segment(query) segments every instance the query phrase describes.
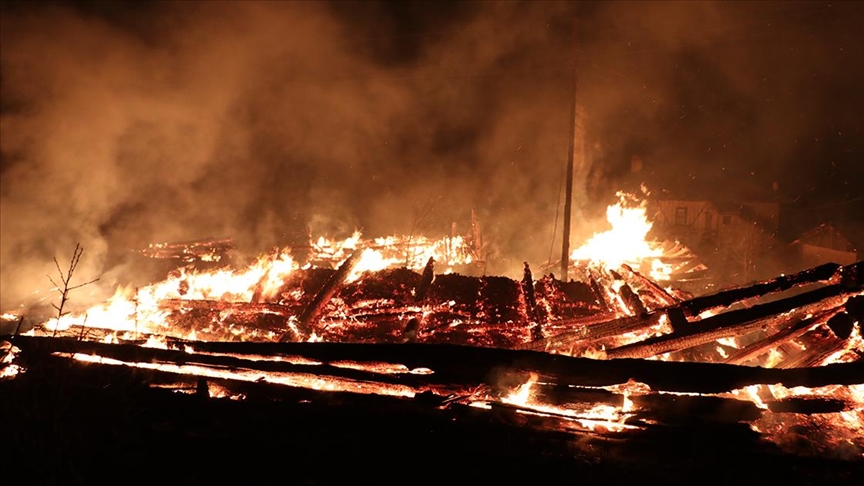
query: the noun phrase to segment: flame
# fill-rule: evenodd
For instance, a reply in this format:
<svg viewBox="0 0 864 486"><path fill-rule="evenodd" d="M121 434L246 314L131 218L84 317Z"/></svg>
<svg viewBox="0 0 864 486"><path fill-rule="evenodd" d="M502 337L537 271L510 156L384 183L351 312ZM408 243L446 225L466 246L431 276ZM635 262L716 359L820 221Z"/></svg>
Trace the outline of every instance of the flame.
<svg viewBox="0 0 864 486"><path fill-rule="evenodd" d="M355 281L364 271L375 271L402 266L409 269L416 270L424 268L430 258L447 268L439 269L443 273L452 272L454 266L472 264L476 259L478 249L473 247L461 236L454 236L435 240L421 236L386 236L363 241L361 232L355 231L352 236L342 241L319 237L312 245L312 255L310 259L317 262L329 262L331 266L337 266L346 260L355 251L363 251L348 281Z"/></svg>
<svg viewBox="0 0 864 486"><path fill-rule="evenodd" d="M318 375L302 373L276 372L267 372L239 369L225 369L213 368L201 365L180 365L168 363L128 362L93 354L73 353L58 353L52 355L73 359L77 361L155 370L169 373L187 375L218 379L228 379L253 382L262 381L285 386L305 388L327 391L344 391L363 394L375 394L389 396L413 398L416 394L415 390L407 386L393 384L389 385L361 382L335 377L323 377Z"/></svg>
<svg viewBox="0 0 864 486"><path fill-rule="evenodd" d="M94 306L82 313L65 315L59 318L53 318L42 325L49 331L65 331L74 326L117 331L147 334L171 333L166 319L168 311L160 309L159 302L167 299L188 300L217 300L233 302L250 302L257 291L266 299L276 294L284 281L297 266L292 257L288 253L281 252L261 257L243 271L234 271L228 267L206 272L183 267L163 281L152 285L135 289L120 287L105 303Z"/></svg>
<svg viewBox="0 0 864 486"><path fill-rule="evenodd" d="M133 333L137 335L164 334L193 340L198 339L193 328L187 336L177 335L185 331L172 330L167 318L171 313L159 304L167 300L197 301L206 300L239 303L279 301L283 296L297 300L297 295L280 295L280 290L291 273L301 267L291 255L291 248L282 248L260 257L246 268L236 269L227 266L213 270L204 271L189 267L182 267L173 272L164 281L138 288L118 288L108 300L79 313L72 313L43 322L42 329L52 332L68 331L74 327ZM312 252L307 268L323 262L335 268L356 252L361 252L352 272L346 278L346 283L355 282L366 272L376 272L387 268L404 267L411 269L423 269L431 257L436 263L448 266L444 273L452 272L452 266L469 264L475 261L477 251L461 235L435 240L419 236L408 237L392 236L363 241L361 231L356 231L344 240L332 240L322 236L310 241ZM235 335L253 338L254 331L236 326L229 330ZM165 244L150 245L153 251L161 249ZM321 340L314 336L309 341Z"/></svg>
<svg viewBox="0 0 864 486"><path fill-rule="evenodd" d="M24 368L19 365L14 363L15 358L17 357L21 350L8 341L2 341L0 344L0 381L7 379L13 379L15 376L24 371Z"/></svg>
<svg viewBox="0 0 864 486"><path fill-rule="evenodd" d="M539 401L533 394L533 387L538 383L538 375L532 372L527 381L518 386L505 396L501 398L501 402L517 406L529 412L544 415L562 416L578 423L588 430L595 431L603 430L612 432L638 428L634 426L625 424L625 422L631 415L633 404L629 397L629 391L625 390L622 408L605 404L596 404L589 408L577 410L552 406Z"/></svg>
<svg viewBox="0 0 864 486"><path fill-rule="evenodd" d="M637 202L635 197L619 191L616 195L619 199L618 203L608 206L605 217L612 227L610 230L595 234L584 244L572 252L569 258L573 261L585 261L598 266L614 269L626 263L637 268L646 268L653 279L659 281L669 280L673 267L660 261L663 251L658 244L650 242L645 239L654 224L648 220L646 201Z"/></svg>

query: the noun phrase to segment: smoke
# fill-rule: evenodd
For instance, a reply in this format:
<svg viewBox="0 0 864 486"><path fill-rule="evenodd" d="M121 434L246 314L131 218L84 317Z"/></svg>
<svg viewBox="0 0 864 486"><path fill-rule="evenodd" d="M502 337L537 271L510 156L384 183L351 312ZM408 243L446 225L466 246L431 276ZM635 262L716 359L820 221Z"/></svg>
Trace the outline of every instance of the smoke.
<svg viewBox="0 0 864 486"><path fill-rule="evenodd" d="M233 236L243 252L253 256L277 245L305 243L310 233L346 236L358 228L369 236L409 233L444 236L453 224L466 233L473 208L494 254L487 272L520 274L522 261L541 263L559 255L562 183L570 132L572 28L578 13L577 92L586 145L575 186L574 243L591 235L618 188L690 186L704 178L712 188L720 180L741 191L780 180L781 187L804 183L786 171L786 163L810 140L815 118L827 114L825 84L840 88L855 76L824 53L842 44L844 60L861 54L842 28L825 38L806 15L822 4L767 4L763 7L724 3L386 2L4 2L0 36L0 162L0 256L2 260L0 309L44 297L55 256L63 268L77 242L85 249L77 274L82 281L102 277L89 291L101 299L128 270L130 251L154 242ZM846 118L840 115L839 150L859 150ZM838 179L847 178L850 165L845 159L834 159ZM826 22L862 9L838 5Z"/></svg>

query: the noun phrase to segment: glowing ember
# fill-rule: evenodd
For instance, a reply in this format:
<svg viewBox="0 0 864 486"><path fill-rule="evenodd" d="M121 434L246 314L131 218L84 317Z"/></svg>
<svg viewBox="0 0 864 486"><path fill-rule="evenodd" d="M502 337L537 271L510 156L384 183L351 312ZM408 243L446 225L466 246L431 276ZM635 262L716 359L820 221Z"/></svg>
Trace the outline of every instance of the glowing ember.
<svg viewBox="0 0 864 486"><path fill-rule="evenodd" d="M279 372L266 372L243 369L239 368L231 370L207 367L202 365L179 365L170 363L128 362L96 355L91 355L79 353L54 353L54 355L84 362L133 367L177 374L219 379L227 379L254 382L260 381L287 386L329 391L345 391L354 393L371 394L413 398L417 392L413 389L402 385L388 385L376 383L366 383L335 377L324 377L312 374Z"/></svg>
<svg viewBox="0 0 864 486"><path fill-rule="evenodd" d="M557 407L541 403L533 394L533 387L537 384L538 376L532 372L527 381L519 386L506 396L501 398L502 402L520 407L527 412L562 417L575 421L588 430L596 431L603 430L613 432L629 429L637 429L638 427L625 424L626 420L631 416L630 412L634 406L629 399L629 393L625 394L623 407L619 407L603 404L595 404L590 407L575 409Z"/></svg>

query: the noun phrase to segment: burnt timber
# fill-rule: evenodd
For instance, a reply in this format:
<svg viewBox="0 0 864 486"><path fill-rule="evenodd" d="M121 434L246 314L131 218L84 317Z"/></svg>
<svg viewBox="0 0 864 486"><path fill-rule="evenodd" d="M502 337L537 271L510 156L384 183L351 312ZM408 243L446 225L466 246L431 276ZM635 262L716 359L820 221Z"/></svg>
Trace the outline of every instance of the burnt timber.
<svg viewBox="0 0 864 486"><path fill-rule="evenodd" d="M864 360L820 366L820 360L862 331L846 314L861 319L861 262L847 267L824 266L794 275L689 300L664 299L657 289L648 289L663 306L642 309L630 304L625 315L597 299L590 285L580 290L585 306L554 300L567 286L545 277L536 282L443 275L429 282L430 273L394 272L403 283L372 279L344 285L345 272L318 272L302 282L307 300L238 303L165 301L163 307L181 310L176 316L227 310L248 316L256 326L277 332L295 315L310 315L308 330L325 330L335 305L362 310L351 318L377 328L389 326L392 332L326 343L195 341L168 338L171 349L145 348L140 341L112 344L81 340L77 329L66 338L0 336L20 350L20 364L27 370L14 379L0 381L0 424L9 445L7 477L12 483L55 484L105 482L134 471L138 480L206 484L225 481L262 482L277 473L299 484L332 484L349 471L353 479L404 484L406 470L432 481L551 481L571 476L590 483L629 484L638 481L690 484L711 478L725 484L797 484L852 483L864 473L861 452L825 453L811 440L820 430L797 425L792 434L800 455L762 439L746 422L788 415L815 417L851 409L842 398L767 398L767 412L749 402L713 395L752 385L781 383L787 387L848 386L862 384ZM595 360L539 352L654 327L663 317L672 321L672 332L665 335L683 352L728 333L751 333L761 336L736 358L802 338L815 345L774 369L717 363L669 362L627 358ZM632 380L647 385L651 391L630 398L638 408L624 431L587 430L560 412L538 414L529 407L495 400L485 409L472 406L470 397L481 392L498 397L533 374L538 377L537 394L546 402L575 412L590 404L622 405L626 397L620 392L597 388L624 385ZM462 335L448 331L455 318L489 332L542 324L545 337L531 331L497 340L505 346L457 344ZM280 384L253 377L270 373L350 385L356 392ZM407 315L419 320L421 304L436 310L423 316L422 342L405 342L401 324ZM361 392L377 386L411 392L404 397ZM658 338L648 338L622 349L651 349ZM180 471L155 466L166 461L182 463ZM74 357L98 356L97 362L81 362ZM627 269L619 277L640 283ZM754 304L755 299L777 294L778 298ZM725 310L703 319L705 310ZM381 365L401 372L376 372ZM779 294L798 289L792 297Z"/></svg>
<svg viewBox="0 0 864 486"><path fill-rule="evenodd" d="M593 483L618 484L647 481L681 484L701 480L707 470L719 470L730 463L750 472L744 480L736 473L725 480L749 485L783 480L792 484L820 484L825 480L851 484L864 470L860 460L790 454L763 440L744 423L762 413L750 403L713 397L680 397L651 393L633 398L641 410L630 423L639 429L613 433L575 428L565 417L535 414L521 406L495 402L488 411L469 406L459 392L484 387L493 390L535 371L548 383L539 390L549 403L621 403L620 393L570 387L574 384L603 385L637 379L657 390L724 390L752 383L781 383L813 386L861 382L863 362L799 369L775 370L718 364L620 360L597 361L535 352L448 345L320 343L187 343L195 352L154 349L133 345L94 343L66 339L11 336L27 371L14 379L0 382L0 415L7 448L5 477L15 483L47 484L104 481L135 471L141 481L164 479L195 485L227 480L259 482L278 471L293 483L328 485L350 471L353 478L402 485L405 472L423 468L425 478L437 481L485 480L555 480L565 474ZM94 354L119 360L204 366L228 370L301 371L318 376L405 386L421 391L411 398L283 386L262 380L250 381L199 377L163 371L70 360L62 354ZM345 361L396 364L433 370L431 374L389 375L333 365ZM826 400L800 403L789 399L770 404L776 411L842 411L843 403ZM255 356L294 356L321 364L298 364L261 360ZM239 400L211 397L210 390L227 389L246 398Z"/></svg>

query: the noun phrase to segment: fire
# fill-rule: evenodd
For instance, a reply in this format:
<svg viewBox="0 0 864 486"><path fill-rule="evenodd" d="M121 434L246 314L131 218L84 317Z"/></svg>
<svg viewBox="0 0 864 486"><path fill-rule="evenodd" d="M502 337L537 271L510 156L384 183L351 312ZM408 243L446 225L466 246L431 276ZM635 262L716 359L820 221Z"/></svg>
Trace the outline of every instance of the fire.
<svg viewBox="0 0 864 486"><path fill-rule="evenodd" d="M624 423L629 418L634 407L629 397L629 391L625 390L623 397L623 403L621 407L604 404L598 404L578 410L553 406L543 403L534 396L533 389L538 382L538 377L536 373L530 373L528 380L514 389L507 395L501 398L501 402L519 407L529 413L533 413L563 417L578 423L590 431L601 430L615 432L627 429L639 428Z"/></svg>
<svg viewBox="0 0 864 486"><path fill-rule="evenodd" d="M618 191L619 202L608 207L606 213L607 220L611 226L610 230L595 234L585 243L570 254L571 261L583 261L606 268L615 269L626 263L640 269L647 268L650 275L654 280L661 281L669 280L673 267L660 261L663 251L658 244L645 240L654 223L648 221L646 201L638 202L634 196Z"/></svg>
<svg viewBox="0 0 864 486"><path fill-rule="evenodd" d="M57 356L73 359L77 361L118 366L126 366L183 375L197 376L203 378L224 379L253 382L266 382L285 386L327 391L347 391L352 393L369 394L412 398L417 394L415 390L407 386L394 384L390 385L360 382L336 377L322 377L314 374L279 372L263 372L240 369L224 369L209 367L201 365L180 365L168 363L159 363L127 362L94 354L72 353L53 353Z"/></svg>
<svg viewBox="0 0 864 486"><path fill-rule="evenodd" d="M21 350L7 341L2 341L0 344L0 381L13 378L18 374L23 371L22 367L13 362Z"/></svg>
<svg viewBox="0 0 864 486"><path fill-rule="evenodd" d="M380 237L364 241L361 232L355 231L351 236L342 241L333 240L320 236L312 245L313 254L310 259L315 262L326 262L335 267L343 262L356 251L362 251L360 258L348 281L354 281L365 271L375 271L402 266L412 270L422 270L431 257L437 264L446 266L441 273L445 273L457 265L469 265L475 262L480 250L470 245L463 236L453 236L435 240L421 236L395 236Z"/></svg>
<svg viewBox="0 0 864 486"><path fill-rule="evenodd" d="M42 325L45 330L53 332L67 331L74 327L138 334L165 334L195 340L194 329L184 336L171 329L167 319L169 312L160 307L162 301L213 301L239 303L259 302L278 302L280 289L293 272L301 268L292 255L290 248L282 248L260 257L246 268L236 269L229 266L207 271L197 270L190 266L177 269L163 281L141 288L118 288L110 299L79 313L72 313L49 320ZM411 237L393 236L364 241L361 232L355 231L351 236L341 241L320 237L311 241L312 255L304 268L324 263L336 268L356 252L360 252L352 271L345 279L346 284L356 281L365 273L403 266L414 270L423 269L431 257L436 264L447 265L445 273L455 265L466 265L474 262L478 252L461 235L435 240L417 236ZM168 244L150 245L152 251L164 249ZM234 334L246 332L234 327Z"/></svg>

